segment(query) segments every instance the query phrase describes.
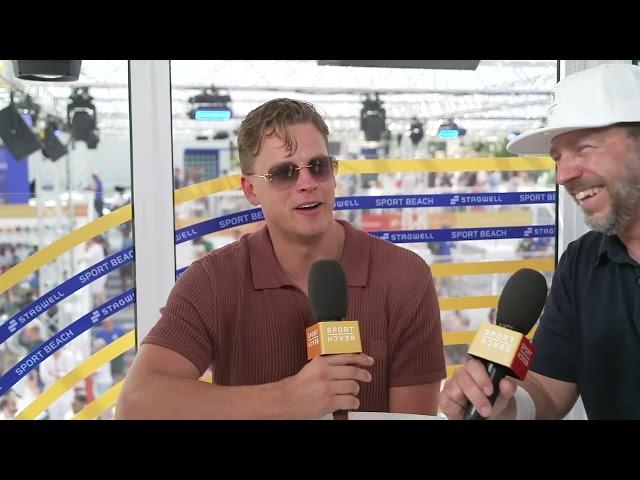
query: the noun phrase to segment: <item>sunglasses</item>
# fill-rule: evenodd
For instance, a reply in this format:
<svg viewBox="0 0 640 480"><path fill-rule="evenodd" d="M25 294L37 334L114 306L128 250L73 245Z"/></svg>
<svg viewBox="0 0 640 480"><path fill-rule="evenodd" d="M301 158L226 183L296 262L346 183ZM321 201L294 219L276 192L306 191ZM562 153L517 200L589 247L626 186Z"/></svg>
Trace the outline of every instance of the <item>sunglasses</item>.
<svg viewBox="0 0 640 480"><path fill-rule="evenodd" d="M339 163L334 157L328 156L312 158L308 165L298 166L292 162L288 162L277 165L271 168L266 175L261 175L253 173L246 175L263 178L272 186L278 190L283 190L292 187L297 182L301 169L308 168L311 176L315 181L326 181L334 178L338 170Z"/></svg>

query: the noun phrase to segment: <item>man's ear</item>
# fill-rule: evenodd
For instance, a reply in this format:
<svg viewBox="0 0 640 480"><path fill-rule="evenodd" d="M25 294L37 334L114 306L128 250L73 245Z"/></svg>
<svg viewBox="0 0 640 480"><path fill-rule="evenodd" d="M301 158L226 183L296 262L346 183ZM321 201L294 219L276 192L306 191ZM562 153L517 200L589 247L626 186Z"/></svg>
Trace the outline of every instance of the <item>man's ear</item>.
<svg viewBox="0 0 640 480"><path fill-rule="evenodd" d="M251 181L245 175L241 175L240 182L241 180L241 186L243 190L245 197L251 204L255 206L259 206L260 202L257 197L254 191L254 187Z"/></svg>

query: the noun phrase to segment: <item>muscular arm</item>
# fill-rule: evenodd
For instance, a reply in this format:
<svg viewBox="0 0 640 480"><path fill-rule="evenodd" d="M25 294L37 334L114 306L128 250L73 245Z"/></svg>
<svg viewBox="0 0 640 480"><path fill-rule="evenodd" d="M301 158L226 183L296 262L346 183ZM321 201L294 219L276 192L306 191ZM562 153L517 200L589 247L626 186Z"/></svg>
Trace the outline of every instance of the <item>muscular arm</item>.
<svg viewBox="0 0 640 480"><path fill-rule="evenodd" d="M167 348L150 344L143 344L139 350L134 363L128 373L116 407L116 418L121 419L168 419L275 418L282 415L278 399L280 391L275 384L240 387L226 387L198 381L200 373L194 364L181 355Z"/></svg>
<svg viewBox="0 0 640 480"><path fill-rule="evenodd" d="M574 406L579 396L576 384L555 379L530 371L524 381L517 383L528 392L534 402L536 409L536 419L551 420L564 418ZM511 398L504 412L499 418L515 418L515 400Z"/></svg>
<svg viewBox="0 0 640 480"><path fill-rule="evenodd" d="M326 357L318 356L306 364L297 374L277 382L260 385L244 386L222 386L198 381L199 371L194 364L181 355L169 349L151 344L143 344L127 376L116 407L116 418L124 419L314 419L336 410L358 409L359 405L357 394L360 388L359 382L371 382L371 374L362 367L371 367L373 359L363 354L334 355Z"/></svg>

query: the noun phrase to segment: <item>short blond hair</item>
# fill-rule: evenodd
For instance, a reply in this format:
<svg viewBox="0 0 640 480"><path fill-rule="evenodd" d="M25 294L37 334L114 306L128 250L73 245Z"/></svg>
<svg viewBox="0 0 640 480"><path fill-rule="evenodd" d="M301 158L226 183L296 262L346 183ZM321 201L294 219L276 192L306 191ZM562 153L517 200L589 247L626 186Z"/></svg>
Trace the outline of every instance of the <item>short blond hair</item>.
<svg viewBox="0 0 640 480"><path fill-rule="evenodd" d="M238 134L238 145L240 165L243 174L252 174L256 158L260 151L264 138L274 134L282 139L286 149L291 156L297 149L297 143L289 132L288 127L294 125L309 123L313 124L323 136L328 148L328 140L329 130L325 122L314 106L307 102L285 98L278 98L265 103L250 112L242 122Z"/></svg>

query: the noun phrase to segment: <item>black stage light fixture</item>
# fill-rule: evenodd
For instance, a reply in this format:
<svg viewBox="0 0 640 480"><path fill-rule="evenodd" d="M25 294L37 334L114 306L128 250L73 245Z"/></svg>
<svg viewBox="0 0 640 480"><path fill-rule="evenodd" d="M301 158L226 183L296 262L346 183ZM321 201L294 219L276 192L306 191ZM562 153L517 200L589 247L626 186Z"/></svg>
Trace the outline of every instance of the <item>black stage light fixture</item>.
<svg viewBox="0 0 640 480"><path fill-rule="evenodd" d="M89 94L88 87L78 87L73 89L71 96L69 98L70 102L67 106L67 121L70 126L72 142L79 141L84 141L89 149L96 149L99 141L99 131L97 127L97 114L95 105L93 103L93 97Z"/></svg>
<svg viewBox="0 0 640 480"><path fill-rule="evenodd" d="M232 118L232 111L229 105L231 99L229 95L221 95L216 88L213 86L204 89L202 93L189 98L189 103L195 106L187 113L188 117L195 120L212 121L228 120Z"/></svg>
<svg viewBox="0 0 640 480"><path fill-rule="evenodd" d="M27 120L20 114L12 101L8 106L0 111L0 136L5 146L17 160L24 159L29 155L43 148L27 122L30 121L30 116L24 115L29 119Z"/></svg>
<svg viewBox="0 0 640 480"><path fill-rule="evenodd" d="M82 60L12 60L12 64L15 76L20 79L24 80L54 82L66 82L78 80L80 74L81 64Z"/></svg>
<svg viewBox="0 0 640 480"><path fill-rule="evenodd" d="M418 117L413 117L410 126L410 131L409 135L413 145L416 146L423 139L424 135L424 131L423 124L416 118Z"/></svg>
<svg viewBox="0 0 640 480"><path fill-rule="evenodd" d="M218 131L214 134L213 139L216 140L228 139L229 137L229 132L227 131L221 130L223 131Z"/></svg>
<svg viewBox="0 0 640 480"><path fill-rule="evenodd" d="M44 132L43 145L42 150L45 157L53 161L55 161L67 154L69 149L60 141L58 137L60 131L58 122L54 117L48 116L46 126Z"/></svg>
<svg viewBox="0 0 640 480"><path fill-rule="evenodd" d="M35 103L33 99L30 95L23 92L12 92L12 102L14 103L18 113L28 115L31 119L31 125L35 126L38 119L40 115L41 108L39 104ZM15 100L16 93L18 94L19 100Z"/></svg>
<svg viewBox="0 0 640 480"><path fill-rule="evenodd" d="M378 141L381 139L381 135L386 129L386 111L382 106L382 102L379 98L379 94L375 92L375 97L373 100L368 93L363 103L363 108L361 109L360 116L361 121L360 124L361 130L364 131L366 141Z"/></svg>

